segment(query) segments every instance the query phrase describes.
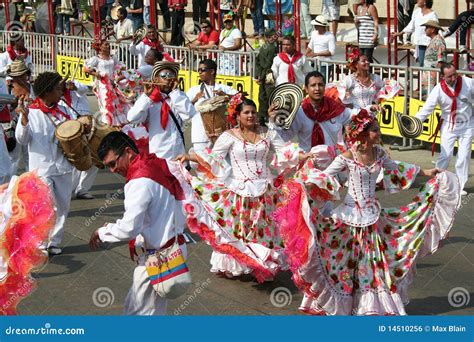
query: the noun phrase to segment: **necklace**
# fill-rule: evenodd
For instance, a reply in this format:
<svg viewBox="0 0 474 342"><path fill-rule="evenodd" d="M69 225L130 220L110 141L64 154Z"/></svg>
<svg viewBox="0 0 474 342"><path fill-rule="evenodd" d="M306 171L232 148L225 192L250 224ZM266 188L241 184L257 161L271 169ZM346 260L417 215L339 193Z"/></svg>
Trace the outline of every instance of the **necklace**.
<svg viewBox="0 0 474 342"><path fill-rule="evenodd" d="M365 166L369 166L373 164L374 163L376 158L375 155L374 147L372 147L372 158L363 158L364 156L359 152L361 151L357 151L357 155L360 163Z"/></svg>
<svg viewBox="0 0 474 342"><path fill-rule="evenodd" d="M240 132L241 134L244 139L244 141L247 141L253 144L255 144L255 142L259 133L260 132L254 132L253 131L254 135L253 139L249 139L245 133L244 132L242 128L240 128Z"/></svg>

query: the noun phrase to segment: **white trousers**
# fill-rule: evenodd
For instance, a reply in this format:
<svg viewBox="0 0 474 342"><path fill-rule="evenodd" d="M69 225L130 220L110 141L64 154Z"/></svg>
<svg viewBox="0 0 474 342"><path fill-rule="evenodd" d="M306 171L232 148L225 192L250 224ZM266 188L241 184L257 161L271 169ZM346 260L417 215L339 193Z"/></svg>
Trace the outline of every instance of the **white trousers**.
<svg viewBox="0 0 474 342"><path fill-rule="evenodd" d="M96 177L99 169L95 166L92 166L89 170L85 171L80 171L74 168L72 176L72 188L75 194L81 194L89 192L89 191L94 183Z"/></svg>
<svg viewBox="0 0 474 342"><path fill-rule="evenodd" d="M448 128L449 123L445 121L441 128L441 145L440 147L441 151L436 163L436 168L446 169L448 168L450 160L453 154L454 147L456 140L458 143L458 151L455 166L455 171L460 183L461 189L463 189L468 179L469 173L469 168L471 156L471 147L473 135L473 128L464 128L452 130Z"/></svg>
<svg viewBox="0 0 474 342"><path fill-rule="evenodd" d="M124 308L124 315L166 315L167 307L167 299L159 296L155 291L150 283L146 269L144 259L144 255L140 255L139 261L139 265L135 268L133 276L132 285L125 299ZM180 245L181 248L185 257L187 257L186 245Z"/></svg>
<svg viewBox="0 0 474 342"><path fill-rule="evenodd" d="M68 174L42 177L45 182L50 188L53 194L56 207L56 220L55 225L49 236L49 242L47 247L53 246L58 247L61 243L64 233L65 223L68 213L70 207L72 187L72 173L66 173Z"/></svg>
<svg viewBox="0 0 474 342"><path fill-rule="evenodd" d="M20 160L23 159L25 167L25 171L26 173L29 169L29 160L28 147L26 146L20 145L18 142L13 150L14 151L9 152L10 159L12 164L11 173L11 175L17 175L19 167Z"/></svg>

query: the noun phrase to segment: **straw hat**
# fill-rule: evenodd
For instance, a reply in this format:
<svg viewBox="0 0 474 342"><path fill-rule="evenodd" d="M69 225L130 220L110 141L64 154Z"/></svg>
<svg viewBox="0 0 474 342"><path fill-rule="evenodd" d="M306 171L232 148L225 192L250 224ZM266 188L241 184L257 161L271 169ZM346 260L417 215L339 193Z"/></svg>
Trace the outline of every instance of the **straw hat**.
<svg viewBox="0 0 474 342"><path fill-rule="evenodd" d="M233 21L234 17L233 13L231 12L228 13L223 16L223 22L225 23L227 21Z"/></svg>
<svg viewBox="0 0 474 342"><path fill-rule="evenodd" d="M11 64L7 66L6 71L8 76L11 77L16 77L21 76L27 73L30 73L31 71L25 63L23 59L21 58L16 58Z"/></svg>
<svg viewBox="0 0 474 342"><path fill-rule="evenodd" d="M438 29L442 31L444 31L444 30L440 25L438 21L434 20L428 20L427 22L421 25L422 26L429 27L433 27Z"/></svg>
<svg viewBox="0 0 474 342"><path fill-rule="evenodd" d="M152 72L152 78L156 78L160 72L161 71L165 69L168 69L174 72L177 76L179 72L180 66L180 64L175 62L163 61L159 61L154 64Z"/></svg>
<svg viewBox="0 0 474 342"><path fill-rule="evenodd" d="M327 27L329 26L328 21L326 17L322 15L318 15L316 18L311 21L311 25L316 26L320 26Z"/></svg>
<svg viewBox="0 0 474 342"><path fill-rule="evenodd" d="M269 104L276 104L276 114L274 119L276 126L280 127L284 129L289 129L296 116L297 111L303 99L304 94L302 90L298 85L291 83L284 83L279 85L274 89L270 95L269 100Z"/></svg>
<svg viewBox="0 0 474 342"><path fill-rule="evenodd" d="M399 129L402 136L407 138L414 139L418 138L421 134L423 130L423 125L420 119L412 116L406 115L396 112L395 114Z"/></svg>

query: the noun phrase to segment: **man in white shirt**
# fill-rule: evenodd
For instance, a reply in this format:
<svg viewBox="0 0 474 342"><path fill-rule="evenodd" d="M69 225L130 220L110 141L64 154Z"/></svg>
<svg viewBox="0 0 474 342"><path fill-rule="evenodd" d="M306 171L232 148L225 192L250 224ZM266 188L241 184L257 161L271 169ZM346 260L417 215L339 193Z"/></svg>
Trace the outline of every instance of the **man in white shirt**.
<svg viewBox="0 0 474 342"><path fill-rule="evenodd" d="M163 49L158 39L158 34L154 26L151 25L147 27L147 32L145 38L136 45L132 42L129 48L129 52L133 55L138 57L138 67L146 65L145 58L146 53L152 48L162 52Z"/></svg>
<svg viewBox="0 0 474 342"><path fill-rule="evenodd" d="M0 77L7 77L7 67L14 61L18 58L22 59L31 72L33 72L34 68L32 61L31 56L29 52L26 48L24 44L24 37L13 34L10 37L10 41L6 48L6 51L0 54Z"/></svg>
<svg viewBox="0 0 474 342"><path fill-rule="evenodd" d="M305 74L311 71L309 64L305 56L298 51L296 51L296 46L294 36L284 36L282 43L282 52L275 57L271 68L275 81L275 85L277 85L288 82L297 84L302 87L304 84Z"/></svg>
<svg viewBox="0 0 474 342"><path fill-rule="evenodd" d="M118 20L116 24L114 26L114 31L117 39L116 42L117 44L124 40L127 40L132 39L134 33L133 24L132 20L128 19L127 16L127 11L125 8L121 7L118 10Z"/></svg>
<svg viewBox="0 0 474 342"><path fill-rule="evenodd" d="M474 79L467 77L458 76L456 69L452 63L445 63L441 68L441 73L443 78L433 89L423 107L415 116L422 121L423 121L432 114L436 106L439 105L441 109L441 117L433 137L435 140L439 131L441 142L441 151L436 163L436 167L442 169L447 169L453 153L454 146L456 141L458 142L458 152L455 167L458 178L462 189L463 189L469 177L469 167L471 156L471 147L474 127L473 110L472 106L474 102ZM462 195L467 195L466 191L462 190Z"/></svg>
<svg viewBox="0 0 474 342"><path fill-rule="evenodd" d="M181 91L177 88L178 84L177 76L179 69L179 64L172 62L162 61L156 63L153 70L152 80L155 85L145 85L144 92L137 100L134 105L127 114L128 121L135 124L147 123L149 128L149 152L154 153L160 158L169 160L174 158L185 151L183 129L184 131L184 121L190 120L196 113L195 109L188 97Z"/></svg>
<svg viewBox="0 0 474 342"><path fill-rule="evenodd" d="M150 282L145 265L145 249L148 253L172 246L176 238L185 257L186 249L185 240L183 235L185 219L182 208L182 202L184 194L179 182L171 173L165 160L158 158L152 154L138 154L138 150L132 139L122 132L112 132L105 137L99 147L99 157L112 173L117 173L126 178L126 184L124 190L125 198L124 202L125 210L123 217L114 223L109 223L95 231L90 238L90 247L94 250L98 248L102 242L112 243L134 239L138 237L143 241L142 253L138 256L138 264L134 270L132 284L124 303L124 314L129 315L166 315L167 300L157 295Z"/></svg>
<svg viewBox="0 0 474 342"><path fill-rule="evenodd" d="M20 99L19 107L21 114L20 121L17 125L15 134L18 143L28 146L30 169L34 169L50 188L54 197L56 206L56 223L49 237L49 242L46 246L49 254L54 255L60 254L62 250L60 246L64 232L64 225L69 210L72 188L72 165L66 158L60 148L54 134L56 125L70 118L64 109L58 105L63 93L62 77L56 72L45 72L38 75L33 86L34 92L38 96L28 108L24 107L23 99Z"/></svg>
<svg viewBox="0 0 474 342"><path fill-rule="evenodd" d="M334 36L331 32L327 31L328 23L326 18L322 15L318 15L311 23L315 29L311 34L311 38L306 51L306 57L316 57L320 62L320 66L319 70L325 77L326 82L329 78L328 69L328 65L323 63L326 61L331 60L335 53L336 45L336 40Z"/></svg>
<svg viewBox="0 0 474 342"><path fill-rule="evenodd" d="M198 68L199 78L202 84L191 87L186 94L194 106L198 105L202 102L215 96L224 96L226 95L231 96L237 94L237 90L229 86L222 84L216 84L217 63L210 59L206 59L201 61ZM201 115L197 110L197 114L192 118L191 135L192 144L195 151L201 151L208 147L212 146L211 141L207 135L204 126L203 120Z"/></svg>
<svg viewBox="0 0 474 342"><path fill-rule="evenodd" d="M319 71L312 71L306 75L305 82L305 92L309 95L302 103L293 122L288 130L279 130L280 135L284 140L289 141L296 136L300 146L305 152L309 152L312 147L319 145L327 145L331 146L344 145L343 132L343 127L351 121L352 111L343 105L328 97L324 96L325 84L324 76ZM269 113L272 120L274 114Z"/></svg>

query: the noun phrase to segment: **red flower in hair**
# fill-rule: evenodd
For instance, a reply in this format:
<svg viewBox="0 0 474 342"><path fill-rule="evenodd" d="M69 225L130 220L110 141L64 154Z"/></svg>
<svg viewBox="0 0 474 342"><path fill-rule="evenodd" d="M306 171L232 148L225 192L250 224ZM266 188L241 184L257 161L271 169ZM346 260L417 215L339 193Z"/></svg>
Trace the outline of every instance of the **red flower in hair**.
<svg viewBox="0 0 474 342"><path fill-rule="evenodd" d="M349 54L347 59L348 65L348 66L351 70L355 70L355 67L360 58L360 50L357 48L353 48Z"/></svg>
<svg viewBox="0 0 474 342"><path fill-rule="evenodd" d="M352 122L346 128L346 141L349 147L355 146L360 144L360 135L364 130L367 127L372 124L376 120L373 116L369 114L367 110L363 109L357 114L352 117Z"/></svg>
<svg viewBox="0 0 474 342"><path fill-rule="evenodd" d="M230 100L228 104L227 111L227 120L230 124L233 127L237 125L237 121L236 118L237 114L236 111L236 107L243 102L244 98L243 94L241 93L237 93L237 94L233 96Z"/></svg>

